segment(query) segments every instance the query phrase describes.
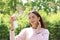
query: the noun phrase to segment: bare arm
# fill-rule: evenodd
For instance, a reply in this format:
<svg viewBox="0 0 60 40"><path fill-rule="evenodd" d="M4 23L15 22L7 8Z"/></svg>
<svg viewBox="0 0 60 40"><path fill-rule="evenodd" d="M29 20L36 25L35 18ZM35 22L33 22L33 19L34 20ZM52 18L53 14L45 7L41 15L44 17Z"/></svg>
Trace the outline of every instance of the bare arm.
<svg viewBox="0 0 60 40"><path fill-rule="evenodd" d="M20 32L19 35L15 36L13 23L16 19L15 16L11 16L10 20L11 22L10 33L10 40L25 40L25 38L26 34L25 29Z"/></svg>
<svg viewBox="0 0 60 40"><path fill-rule="evenodd" d="M10 29L10 40L15 40L15 35L14 31L11 31Z"/></svg>

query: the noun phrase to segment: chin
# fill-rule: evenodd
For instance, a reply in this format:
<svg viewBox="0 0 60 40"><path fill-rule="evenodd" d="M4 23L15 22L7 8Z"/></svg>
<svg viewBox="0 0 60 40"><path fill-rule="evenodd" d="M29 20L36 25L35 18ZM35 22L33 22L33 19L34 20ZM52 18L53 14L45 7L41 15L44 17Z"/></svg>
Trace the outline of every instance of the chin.
<svg viewBox="0 0 60 40"><path fill-rule="evenodd" d="M37 29L37 27L32 27L33 29Z"/></svg>

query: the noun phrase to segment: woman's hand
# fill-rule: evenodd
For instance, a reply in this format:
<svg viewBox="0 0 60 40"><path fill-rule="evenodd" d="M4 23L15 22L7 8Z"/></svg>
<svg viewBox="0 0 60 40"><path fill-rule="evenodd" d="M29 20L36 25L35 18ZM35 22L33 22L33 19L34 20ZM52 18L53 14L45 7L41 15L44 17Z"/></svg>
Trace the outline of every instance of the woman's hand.
<svg viewBox="0 0 60 40"><path fill-rule="evenodd" d="M13 14L13 16L12 14L10 18L11 26L11 27L9 28L14 29L13 23L16 19L15 14Z"/></svg>
<svg viewBox="0 0 60 40"><path fill-rule="evenodd" d="M41 28L41 24L42 23L38 22L38 26L36 30L38 32Z"/></svg>
<svg viewBox="0 0 60 40"><path fill-rule="evenodd" d="M38 26L37 29L40 29L41 28L41 24L42 23L38 22Z"/></svg>

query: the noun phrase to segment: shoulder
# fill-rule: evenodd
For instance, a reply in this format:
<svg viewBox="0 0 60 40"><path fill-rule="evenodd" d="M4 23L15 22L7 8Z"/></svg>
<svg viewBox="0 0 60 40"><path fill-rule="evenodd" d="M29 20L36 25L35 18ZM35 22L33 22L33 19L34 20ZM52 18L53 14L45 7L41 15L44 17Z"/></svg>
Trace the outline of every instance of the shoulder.
<svg viewBox="0 0 60 40"><path fill-rule="evenodd" d="M49 34L49 30L48 29L44 29L43 27L43 33Z"/></svg>
<svg viewBox="0 0 60 40"><path fill-rule="evenodd" d="M22 30L28 31L26 30L31 30L33 28L30 27L29 28L25 28Z"/></svg>
<svg viewBox="0 0 60 40"><path fill-rule="evenodd" d="M28 33L29 33L33 32L31 27L27 28L22 29L23 32L27 34Z"/></svg>
<svg viewBox="0 0 60 40"><path fill-rule="evenodd" d="M27 31L31 29L32 28L25 28L20 31L22 31L26 32Z"/></svg>
<svg viewBox="0 0 60 40"><path fill-rule="evenodd" d="M20 31L19 35L23 34L27 34L26 33L27 28L24 28Z"/></svg>

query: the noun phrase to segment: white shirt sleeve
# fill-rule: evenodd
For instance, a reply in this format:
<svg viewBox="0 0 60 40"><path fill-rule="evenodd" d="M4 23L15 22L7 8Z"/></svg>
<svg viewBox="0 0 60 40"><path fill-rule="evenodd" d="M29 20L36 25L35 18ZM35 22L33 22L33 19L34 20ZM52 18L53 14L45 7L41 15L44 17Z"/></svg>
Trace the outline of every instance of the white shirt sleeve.
<svg viewBox="0 0 60 40"><path fill-rule="evenodd" d="M15 38L15 34L14 31L10 31L10 40L25 40L26 34L26 32L24 28L19 34L19 36L18 34Z"/></svg>
<svg viewBox="0 0 60 40"><path fill-rule="evenodd" d="M14 31L11 31L10 29L10 40L15 40L15 35Z"/></svg>

